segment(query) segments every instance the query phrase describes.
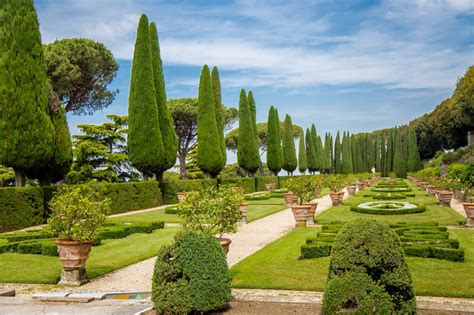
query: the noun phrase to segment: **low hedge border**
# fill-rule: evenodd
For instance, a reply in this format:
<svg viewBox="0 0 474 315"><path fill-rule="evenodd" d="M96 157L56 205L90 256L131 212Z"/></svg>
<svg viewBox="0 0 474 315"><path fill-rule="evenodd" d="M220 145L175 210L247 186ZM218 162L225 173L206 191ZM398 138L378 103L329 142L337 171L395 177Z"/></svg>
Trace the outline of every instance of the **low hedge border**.
<svg viewBox="0 0 474 315"><path fill-rule="evenodd" d="M256 184L256 191L265 191L266 189L265 185L270 183L274 183L278 185L278 178L275 176L262 176L258 177L255 177Z"/></svg>
<svg viewBox="0 0 474 315"><path fill-rule="evenodd" d="M361 203L358 204L352 204L350 210L352 211L360 213L378 215L398 215L409 214L420 213L426 211L426 206L423 204L418 204L412 203L418 206L416 208L400 209L376 209L374 208L370 209L366 208L362 208L358 205L363 204Z"/></svg>
<svg viewBox="0 0 474 315"><path fill-rule="evenodd" d="M256 178L254 177L245 177L241 178L219 178L217 183L219 184L217 185L225 185L236 186L240 187L244 189L244 193L252 193L256 191Z"/></svg>
<svg viewBox="0 0 474 315"><path fill-rule="evenodd" d="M268 200L272 197L270 193L259 193L261 194L245 195L244 198L246 200Z"/></svg>
<svg viewBox="0 0 474 315"><path fill-rule="evenodd" d="M37 225L43 223L44 204L43 193L40 187L22 187L16 188L0 188L0 233L10 231L16 230L31 226Z"/></svg>

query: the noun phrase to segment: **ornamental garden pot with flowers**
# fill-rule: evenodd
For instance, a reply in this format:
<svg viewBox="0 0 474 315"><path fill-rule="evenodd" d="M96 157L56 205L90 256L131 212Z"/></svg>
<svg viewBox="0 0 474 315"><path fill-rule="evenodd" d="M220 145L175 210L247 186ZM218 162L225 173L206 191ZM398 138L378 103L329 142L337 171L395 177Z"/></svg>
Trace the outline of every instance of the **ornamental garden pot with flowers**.
<svg viewBox="0 0 474 315"><path fill-rule="evenodd" d="M211 187L199 191L189 192L186 198L182 203L178 204L179 215L184 220L183 227L189 229L212 235L216 237L227 255L231 242L230 238L224 238L224 234L237 232L238 227L238 223L241 219L242 215L240 208L243 201L243 196L227 185L223 185L217 188Z"/></svg>
<svg viewBox="0 0 474 315"><path fill-rule="evenodd" d="M295 227L306 227L308 217L312 211L311 210L314 205L308 204L304 204L305 201L310 201L315 189L312 182L311 178L307 177L301 178L293 178L285 182L286 187L296 195L296 203L291 206L292 211L296 222Z"/></svg>
<svg viewBox="0 0 474 315"><path fill-rule="evenodd" d="M287 207L291 207L293 205L297 202L297 196L292 192L288 192L283 194L284 200Z"/></svg>
<svg viewBox="0 0 474 315"><path fill-rule="evenodd" d="M56 244L58 249L58 253L63 266L59 285L79 286L87 282L86 270L85 266L90 252L93 241L93 236L97 228L101 226L105 221L110 210L110 199L101 197L101 190L97 187L93 187L83 185L79 186L67 186L65 185L60 187L53 197L49 204L51 211L51 215L47 222L48 224L45 229L47 233L57 237Z"/></svg>
<svg viewBox="0 0 474 315"><path fill-rule="evenodd" d="M474 227L474 191L471 187L471 189L465 191L467 202L464 202L463 205L467 217L466 226L469 227Z"/></svg>
<svg viewBox="0 0 474 315"><path fill-rule="evenodd" d="M341 202L342 200L341 195L341 191L344 186L341 175L328 175L325 181L325 185L330 188L331 192L330 191L330 196L332 203L333 206L338 206Z"/></svg>
<svg viewBox="0 0 474 315"><path fill-rule="evenodd" d="M449 179L444 176L438 178L434 181L435 185L439 188L436 192L436 195L439 201L442 205L450 207L450 204L454 194L451 190L453 187L453 182Z"/></svg>

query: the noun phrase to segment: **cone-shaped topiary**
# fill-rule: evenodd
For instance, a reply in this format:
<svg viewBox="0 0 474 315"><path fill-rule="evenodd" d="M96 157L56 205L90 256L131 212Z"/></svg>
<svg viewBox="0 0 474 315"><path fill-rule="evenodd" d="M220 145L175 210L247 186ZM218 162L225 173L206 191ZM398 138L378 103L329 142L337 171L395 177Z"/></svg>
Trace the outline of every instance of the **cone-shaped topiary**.
<svg viewBox="0 0 474 315"><path fill-rule="evenodd" d="M291 176L293 172L297 166L297 162L296 151L293 133L293 127L291 117L287 114L285 117L283 132L282 142L283 158L283 166L282 168L288 172Z"/></svg>
<svg viewBox="0 0 474 315"><path fill-rule="evenodd" d="M209 174L213 177L216 177L223 168L225 163L222 157L222 148L220 139L217 128L217 125L210 73L207 65L204 65L201 74L200 79L198 99L199 106L198 111L198 140L197 151L198 165L204 172Z"/></svg>
<svg viewBox="0 0 474 315"><path fill-rule="evenodd" d="M269 111L267 127L267 165L270 170L276 175L281 170L282 166L282 154L280 134L280 123L275 109L272 105Z"/></svg>
<svg viewBox="0 0 474 315"><path fill-rule="evenodd" d="M311 136L312 142L314 146L315 154L315 159L314 163L316 170L317 171L321 171L321 165L320 154L318 146L318 142L316 128L314 124L312 124L311 129Z"/></svg>
<svg viewBox="0 0 474 315"><path fill-rule="evenodd" d="M15 170L17 186L25 186L25 171L44 167L53 155L54 127L48 115L48 92L49 88L43 56L38 21L33 0L5 0L0 2L0 134L0 164L11 167Z"/></svg>
<svg viewBox="0 0 474 315"><path fill-rule="evenodd" d="M139 21L132 65L128 113L128 136L127 141L130 159L133 165L147 177L161 168L164 161L164 154L162 138L158 114L157 99L154 82L153 66L151 55L148 19L146 15L142 14Z"/></svg>
<svg viewBox="0 0 474 315"><path fill-rule="evenodd" d="M310 173L315 173L313 172L317 171L316 164L316 153L315 146L312 139L310 130L309 127L306 131L305 139L306 141L306 148L307 166Z"/></svg>
<svg viewBox="0 0 474 315"><path fill-rule="evenodd" d="M258 170L260 163L257 140L254 132L253 121L244 88L242 89L240 94L239 109L239 136L237 157L239 166L246 170L251 174L253 174Z"/></svg>
<svg viewBox="0 0 474 315"><path fill-rule="evenodd" d="M211 73L211 77L214 103L216 119L218 132L220 139L221 144L222 158L225 166L227 154L226 150L224 134L224 107L222 103L221 91L221 87L219 73L217 67L214 66Z"/></svg>
<svg viewBox="0 0 474 315"><path fill-rule="evenodd" d="M396 174L396 176L401 178L405 178L407 173L407 146L404 134L398 128L396 129L395 138L394 155L393 170Z"/></svg>
<svg viewBox="0 0 474 315"><path fill-rule="evenodd" d="M376 137L375 135L374 144L374 150L375 168L377 172L382 172L382 166L381 147L381 139Z"/></svg>
<svg viewBox="0 0 474 315"><path fill-rule="evenodd" d="M353 173L353 168L351 152L349 140L349 134L345 132L344 132L343 136L342 145L342 173L344 174L348 174Z"/></svg>
<svg viewBox="0 0 474 315"><path fill-rule="evenodd" d="M299 131L299 144L298 163L298 168L301 174L304 174L307 169L307 158L306 154L305 137L304 132L302 128L300 128Z"/></svg>
<svg viewBox="0 0 474 315"><path fill-rule="evenodd" d="M172 121L170 112L167 105L164 77L163 73L157 29L155 23L151 22L149 28L150 46L153 69L153 73L156 96L156 101L158 109L159 124L162 138L164 160L160 168L156 172L158 180L162 180L163 173L167 170L175 165L176 161L178 144L176 135Z"/></svg>
<svg viewBox="0 0 474 315"><path fill-rule="evenodd" d="M387 175L393 171L394 154L395 138L394 140L395 134L395 129L391 129L388 133L387 143L386 156L386 170L385 172Z"/></svg>
<svg viewBox="0 0 474 315"><path fill-rule="evenodd" d="M382 176L387 178L387 165L386 167L387 160L387 156L386 139L384 134L381 134L380 137L380 149L381 167Z"/></svg>
<svg viewBox="0 0 474 315"><path fill-rule="evenodd" d="M340 139L340 134L338 130L336 137L334 147L335 145L334 156L335 174L341 174L342 172L342 163L341 159L342 151Z"/></svg>
<svg viewBox="0 0 474 315"><path fill-rule="evenodd" d="M408 136L408 152L407 171L410 172L415 172L421 169L421 163L420 156L417 144L416 135L414 130L410 128Z"/></svg>
<svg viewBox="0 0 474 315"><path fill-rule="evenodd" d="M316 146L319 157L320 165L320 169L321 173L327 173L328 169L328 163L327 159L326 150L324 149L321 137L318 134L317 137L317 146Z"/></svg>
<svg viewBox="0 0 474 315"><path fill-rule="evenodd" d="M253 95L252 91L249 91L248 93L247 100L251 115L252 119L252 126L254 130L255 137L257 138L258 136L257 128L256 123L256 104Z"/></svg>

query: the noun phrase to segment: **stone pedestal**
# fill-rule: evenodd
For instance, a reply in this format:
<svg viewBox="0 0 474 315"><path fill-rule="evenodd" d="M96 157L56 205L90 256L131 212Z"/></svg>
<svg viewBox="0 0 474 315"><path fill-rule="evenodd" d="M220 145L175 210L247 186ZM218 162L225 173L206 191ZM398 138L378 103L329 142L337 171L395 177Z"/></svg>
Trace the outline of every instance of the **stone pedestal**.
<svg viewBox="0 0 474 315"><path fill-rule="evenodd" d="M73 270L63 270L62 269L60 282L57 284L59 285L76 286L80 286L88 282L88 281L85 268L81 268L83 269Z"/></svg>

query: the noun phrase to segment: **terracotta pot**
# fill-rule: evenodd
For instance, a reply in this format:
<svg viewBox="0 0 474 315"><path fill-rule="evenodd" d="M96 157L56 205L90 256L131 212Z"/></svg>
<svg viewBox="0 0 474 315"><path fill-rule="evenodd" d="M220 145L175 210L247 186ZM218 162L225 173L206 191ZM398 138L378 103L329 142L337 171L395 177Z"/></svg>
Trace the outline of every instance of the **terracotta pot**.
<svg viewBox="0 0 474 315"><path fill-rule="evenodd" d="M365 188L365 184L363 183L359 183L357 184L359 191L361 191Z"/></svg>
<svg viewBox="0 0 474 315"><path fill-rule="evenodd" d="M188 192L177 192L178 203L179 202L180 202L184 201L185 197L186 199L187 193Z"/></svg>
<svg viewBox="0 0 474 315"><path fill-rule="evenodd" d="M287 207L291 207L293 205L297 202L297 197L294 193L290 192L288 193L284 193L284 197L285 203L287 206Z"/></svg>
<svg viewBox="0 0 474 315"><path fill-rule="evenodd" d="M370 180L366 180L365 183L365 187L369 187L370 186L372 182Z"/></svg>
<svg viewBox="0 0 474 315"><path fill-rule="evenodd" d="M312 205L292 205L291 208L296 222L295 226L298 227L306 227L306 222L308 215L309 210L310 212L311 206Z"/></svg>
<svg viewBox="0 0 474 315"><path fill-rule="evenodd" d="M267 183L269 184L265 184L265 187L267 191L271 191L276 189L277 185L276 183Z"/></svg>
<svg viewBox="0 0 474 315"><path fill-rule="evenodd" d="M450 207L450 204L453 197L454 193L450 191L437 191L437 195L438 199L442 205Z"/></svg>
<svg viewBox="0 0 474 315"><path fill-rule="evenodd" d="M348 193L350 197L351 196L355 194L357 187L358 186L350 186L346 189L348 189Z"/></svg>
<svg viewBox="0 0 474 315"><path fill-rule="evenodd" d="M306 219L306 223L310 225L314 225L314 215L315 215L318 203L316 202L311 201L307 203L303 203L303 205L309 205L310 207L310 208L307 213L308 215Z"/></svg>
<svg viewBox="0 0 474 315"><path fill-rule="evenodd" d="M86 263L93 241L74 241L60 240L56 240L55 242L58 248L58 254L63 266L63 270L69 271L83 269L85 268Z"/></svg>
<svg viewBox="0 0 474 315"><path fill-rule="evenodd" d="M219 242L223 249L226 255L229 251L229 248L232 241L230 240L232 239L224 238L217 238L216 236L216 238Z"/></svg>
<svg viewBox="0 0 474 315"><path fill-rule="evenodd" d="M340 193L338 192L332 192L331 191L330 196L332 203L333 206L337 206L339 205L341 201L340 200Z"/></svg>
<svg viewBox="0 0 474 315"><path fill-rule="evenodd" d="M248 206L249 204L245 202L243 202L240 207L241 217L241 222L243 223L247 223L247 218Z"/></svg>
<svg viewBox="0 0 474 315"><path fill-rule="evenodd" d="M463 206L467 216L467 220L466 225L468 227L474 227L474 203L470 202L472 203L463 203Z"/></svg>
<svg viewBox="0 0 474 315"><path fill-rule="evenodd" d="M436 187L432 185L427 185L426 188L429 194L429 195L434 196L436 195L436 191L437 191Z"/></svg>

